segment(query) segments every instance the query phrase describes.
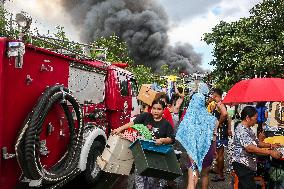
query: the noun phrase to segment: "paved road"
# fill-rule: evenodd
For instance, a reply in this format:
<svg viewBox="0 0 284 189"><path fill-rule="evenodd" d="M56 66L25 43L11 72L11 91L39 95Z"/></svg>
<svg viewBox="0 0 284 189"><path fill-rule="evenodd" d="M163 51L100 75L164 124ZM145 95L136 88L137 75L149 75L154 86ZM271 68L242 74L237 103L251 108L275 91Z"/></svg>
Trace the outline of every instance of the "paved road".
<svg viewBox="0 0 284 189"><path fill-rule="evenodd" d="M109 174L105 173L101 178L98 184L95 184L97 185L91 187L86 185L80 178L77 178L66 186L65 189L69 188L100 189L133 189L133 183L134 179L132 175L131 174L128 178L127 176L122 176L118 177L117 175ZM226 180L221 182L214 182L210 181L209 188L210 189L231 189L231 178L229 173L225 172L225 176ZM167 189L186 189L187 183L187 175L186 168L182 166L184 174L183 176L178 179L179 181L173 186L168 186ZM225 155L225 166L227 169L228 165L228 159L226 153ZM214 174L210 174L210 178L213 178ZM199 183L197 188L201 188Z"/></svg>
<svg viewBox="0 0 284 189"><path fill-rule="evenodd" d="M75 188L94 189L134 189L132 181L129 182L128 178L124 177L120 177L119 179L113 180L109 179L101 180L99 184L92 187L90 187L85 184L81 181L77 179L75 179L75 180L64 187L66 189ZM210 182L209 189L231 189L230 184L230 178L228 174L226 174L226 180L222 182L218 182L216 183ZM170 186L166 187L166 189L186 189L187 181L187 177L185 176L183 176L181 182L178 183L178 185ZM201 188L199 183L197 188ZM214 175L210 175L211 179L213 176Z"/></svg>
<svg viewBox="0 0 284 189"><path fill-rule="evenodd" d="M86 185L85 184L80 178L76 178L73 182L69 183L66 187L63 188L68 189L72 187L73 188L96 189L133 189L134 178L131 174L128 178L128 176L118 176L114 174L110 174L104 173L106 174L103 174L98 184L95 185L91 187ZM167 189L186 189L187 185L187 168L185 167L185 163L187 160L187 156L185 150L182 148L177 144L175 147L177 149L183 151L183 155L182 155L180 160L181 162L181 167L183 172L183 176L178 179L179 181L173 186L168 186ZM225 181L215 182L209 181L209 189L231 189L231 177L229 173L226 170L228 167L228 161L229 163L226 151L225 149L225 177ZM214 174L210 174L210 179L213 178ZM200 183L199 183L197 188L201 188ZM232 139L230 139L229 143L230 143Z"/></svg>

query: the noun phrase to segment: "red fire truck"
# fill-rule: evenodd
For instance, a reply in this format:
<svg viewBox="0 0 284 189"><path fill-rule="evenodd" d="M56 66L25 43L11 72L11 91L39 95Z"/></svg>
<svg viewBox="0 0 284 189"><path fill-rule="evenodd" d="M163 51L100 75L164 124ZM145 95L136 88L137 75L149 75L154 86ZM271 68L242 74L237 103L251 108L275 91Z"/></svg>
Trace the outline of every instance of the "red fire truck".
<svg viewBox="0 0 284 189"><path fill-rule="evenodd" d="M31 187L38 187L61 186L79 174L83 175L88 182L93 182L96 178L97 171L96 158L103 150L107 137L111 130L116 128L129 121L135 114L140 113L136 98L137 93L135 79L131 73L120 67L101 61L96 61L69 56L18 41L13 41L6 38L0 38L0 146L1 150L0 167L0 189L14 189L18 184L25 183Z"/></svg>

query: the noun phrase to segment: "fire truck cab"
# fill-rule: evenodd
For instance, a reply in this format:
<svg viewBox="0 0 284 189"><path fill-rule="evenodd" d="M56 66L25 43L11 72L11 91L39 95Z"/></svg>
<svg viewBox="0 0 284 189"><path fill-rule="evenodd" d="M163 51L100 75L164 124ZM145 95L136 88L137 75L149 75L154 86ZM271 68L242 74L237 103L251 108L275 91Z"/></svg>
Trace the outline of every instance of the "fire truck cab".
<svg viewBox="0 0 284 189"><path fill-rule="evenodd" d="M0 189L7 189L14 188L20 183L25 182L31 187L63 185L78 174L83 174L88 182L93 182L96 178L96 158L103 150L110 131L130 121L132 117L139 113L139 109L136 97L137 91L135 79L132 73L120 67L104 62L71 57L63 54L38 47L18 41L13 41L6 38L0 38L0 147L1 151L0 166Z"/></svg>

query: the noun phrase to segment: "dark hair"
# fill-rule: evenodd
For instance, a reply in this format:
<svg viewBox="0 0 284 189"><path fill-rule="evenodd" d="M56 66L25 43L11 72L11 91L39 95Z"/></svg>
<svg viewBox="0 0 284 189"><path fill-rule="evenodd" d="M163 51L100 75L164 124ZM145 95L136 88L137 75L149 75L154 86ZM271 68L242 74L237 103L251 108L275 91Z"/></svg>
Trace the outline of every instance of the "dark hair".
<svg viewBox="0 0 284 189"><path fill-rule="evenodd" d="M179 93L183 93L183 88L181 87L177 87L177 89Z"/></svg>
<svg viewBox="0 0 284 189"><path fill-rule="evenodd" d="M152 104L153 107L155 104L160 104L162 106L163 110L166 106L165 102L160 98L161 99L154 100Z"/></svg>
<svg viewBox="0 0 284 189"><path fill-rule="evenodd" d="M217 88L215 88L214 90L213 88L213 93L215 93L222 97L223 91L221 89Z"/></svg>
<svg viewBox="0 0 284 189"><path fill-rule="evenodd" d="M143 102L142 101L142 105L141 103L143 109L144 109L149 105L147 104Z"/></svg>
<svg viewBox="0 0 284 189"><path fill-rule="evenodd" d="M258 102L256 106L256 108L264 107L266 103L267 102Z"/></svg>
<svg viewBox="0 0 284 189"><path fill-rule="evenodd" d="M210 102L209 103L210 96L206 94L203 94L205 98L205 107L207 107L208 106Z"/></svg>
<svg viewBox="0 0 284 189"><path fill-rule="evenodd" d="M168 95L166 94L162 94L164 95L161 95L159 99L164 98L166 102L166 104L167 104L171 103L168 101L170 101Z"/></svg>
<svg viewBox="0 0 284 189"><path fill-rule="evenodd" d="M248 106L244 107L244 108L241 113L241 120L245 120L247 116L250 118L256 115L257 114L257 110L253 107L251 106Z"/></svg>

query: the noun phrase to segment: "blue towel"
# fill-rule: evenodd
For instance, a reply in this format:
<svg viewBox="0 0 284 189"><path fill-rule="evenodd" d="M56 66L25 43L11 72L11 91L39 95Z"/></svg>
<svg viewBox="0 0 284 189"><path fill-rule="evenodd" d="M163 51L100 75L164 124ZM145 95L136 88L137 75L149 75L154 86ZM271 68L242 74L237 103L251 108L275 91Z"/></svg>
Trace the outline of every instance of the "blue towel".
<svg viewBox="0 0 284 189"><path fill-rule="evenodd" d="M170 100L171 100L174 93L175 93L174 82L172 81L168 81L167 91L167 95L169 99Z"/></svg>
<svg viewBox="0 0 284 189"><path fill-rule="evenodd" d="M205 157L210 147L213 136L213 132L216 124L216 118L207 112L205 105L205 96L201 93L197 93L193 95L192 100L191 100L184 118L180 124L177 131L176 138L186 150L189 156L193 159L197 166L199 171L203 170L202 169L202 164Z"/></svg>

